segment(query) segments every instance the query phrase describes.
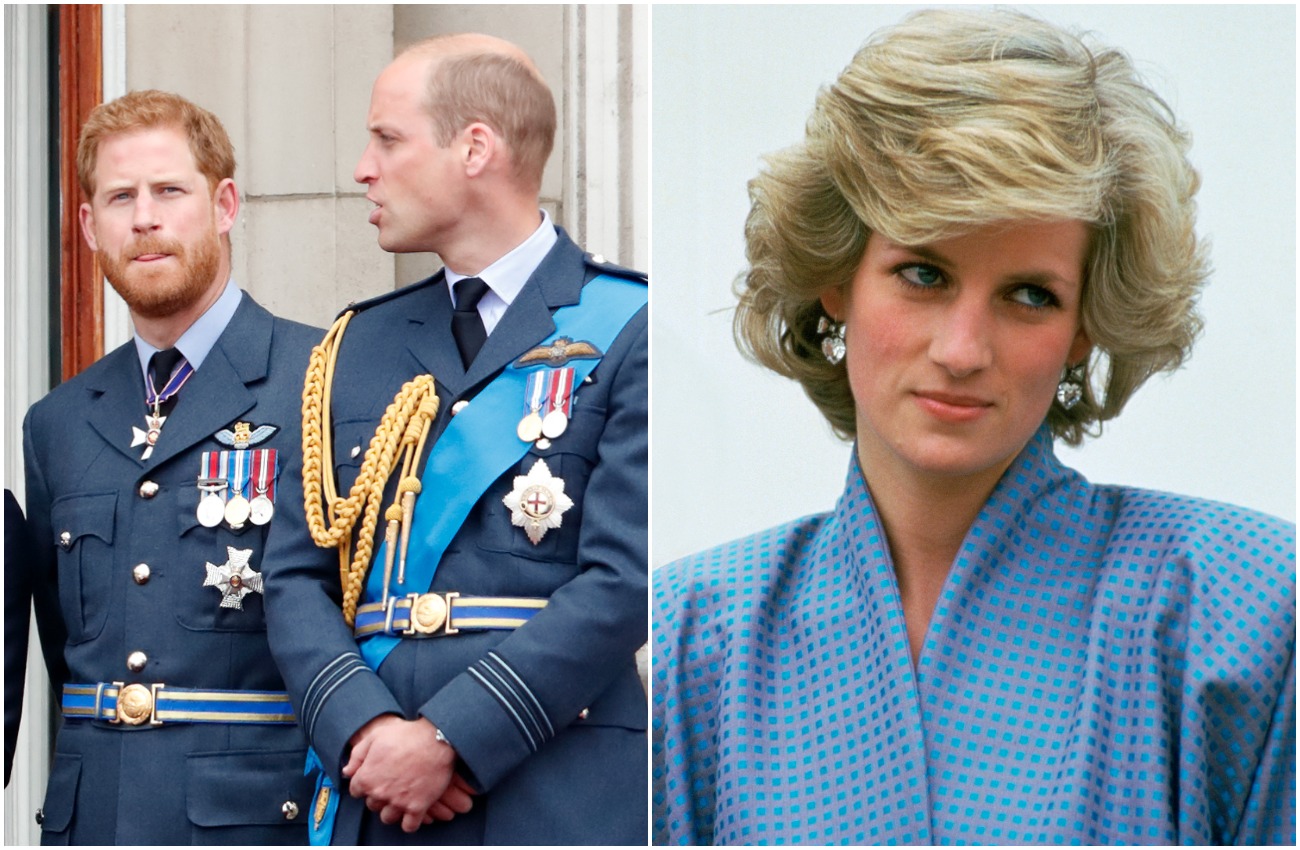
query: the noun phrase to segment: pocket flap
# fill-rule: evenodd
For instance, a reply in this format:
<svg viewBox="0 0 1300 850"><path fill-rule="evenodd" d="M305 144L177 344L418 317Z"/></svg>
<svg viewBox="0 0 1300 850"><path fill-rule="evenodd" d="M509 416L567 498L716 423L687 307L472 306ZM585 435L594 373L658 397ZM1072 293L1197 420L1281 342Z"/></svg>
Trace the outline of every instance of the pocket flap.
<svg viewBox="0 0 1300 850"><path fill-rule="evenodd" d="M74 809L82 761L80 754L56 753L51 768L51 773L43 808L44 817L41 830L48 832L64 832L69 826Z"/></svg>
<svg viewBox="0 0 1300 850"><path fill-rule="evenodd" d="M112 491L103 493L77 494L60 498L51 505L50 512L54 545L68 549L82 537L93 536L111 545L113 541L114 517L117 492ZM70 536L65 540L63 536L64 532Z"/></svg>
<svg viewBox="0 0 1300 850"><path fill-rule="evenodd" d="M291 751L194 753L187 756L186 781L187 816L194 825L206 827L285 824L295 821L301 823L309 816L313 790L311 782L303 775L306 755L304 750ZM286 818L285 803L293 803L297 813L294 819Z"/></svg>
<svg viewBox="0 0 1300 850"><path fill-rule="evenodd" d="M632 668L621 675L612 686L602 694L589 706L585 717L579 717L574 726L612 726L641 731L647 728L649 705L636 670Z"/></svg>

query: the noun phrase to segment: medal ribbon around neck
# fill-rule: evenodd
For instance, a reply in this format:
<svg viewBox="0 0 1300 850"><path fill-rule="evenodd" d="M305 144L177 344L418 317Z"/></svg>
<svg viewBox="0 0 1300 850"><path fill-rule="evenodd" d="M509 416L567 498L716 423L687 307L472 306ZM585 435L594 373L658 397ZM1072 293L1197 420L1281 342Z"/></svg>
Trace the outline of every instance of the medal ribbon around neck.
<svg viewBox="0 0 1300 850"><path fill-rule="evenodd" d="M172 372L163 388L159 390L154 386L152 374L146 384L146 404L151 410L155 410L164 402L174 397L193 374L194 369L187 359L182 358Z"/></svg>

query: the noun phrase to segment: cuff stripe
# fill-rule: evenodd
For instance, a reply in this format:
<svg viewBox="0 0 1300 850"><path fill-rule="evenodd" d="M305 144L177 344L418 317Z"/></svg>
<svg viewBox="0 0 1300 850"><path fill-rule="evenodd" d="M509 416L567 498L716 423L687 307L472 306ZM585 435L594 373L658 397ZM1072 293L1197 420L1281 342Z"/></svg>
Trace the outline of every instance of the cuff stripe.
<svg viewBox="0 0 1300 850"><path fill-rule="evenodd" d="M325 702L332 693L345 682L354 675L366 669L365 665L359 665L352 668L332 685L321 697L320 705L311 720L307 734L310 740L314 734L314 727L323 709Z"/></svg>
<svg viewBox="0 0 1300 850"><path fill-rule="evenodd" d="M489 651L488 655L497 662L502 669L514 680L527 696L536 711L532 712L546 723L547 736L552 737L556 734L547 714L531 690L526 684L500 656L493 651Z"/></svg>
<svg viewBox="0 0 1300 850"><path fill-rule="evenodd" d="M309 739L313 733L315 725L327 699L341 684L361 669L367 669L357 652L347 652L326 665L313 681L304 699L302 713Z"/></svg>
<svg viewBox="0 0 1300 850"><path fill-rule="evenodd" d="M340 665L346 665L355 659L359 659L359 655L355 652L348 652L342 654L324 666L306 689L303 702L304 715L308 713L312 705L319 697L319 688L331 679L338 672Z"/></svg>
<svg viewBox="0 0 1300 850"><path fill-rule="evenodd" d="M478 671L471 667L468 672L476 678L489 692L493 694L514 719L517 727L527 740L530 748L533 752L537 751L538 745L519 715L501 693Z"/></svg>
<svg viewBox="0 0 1300 850"><path fill-rule="evenodd" d="M485 663L481 666L485 672L498 682L503 690L508 692L518 710L530 720L532 730L536 732L537 739L544 741L547 737L541 725L536 718L511 685L508 679Z"/></svg>

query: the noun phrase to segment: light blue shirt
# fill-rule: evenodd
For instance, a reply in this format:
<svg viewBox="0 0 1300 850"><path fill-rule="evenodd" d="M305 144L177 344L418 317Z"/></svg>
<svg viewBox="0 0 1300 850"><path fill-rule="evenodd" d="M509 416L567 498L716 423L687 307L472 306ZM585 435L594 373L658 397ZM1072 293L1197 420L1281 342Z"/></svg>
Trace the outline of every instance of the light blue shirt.
<svg viewBox="0 0 1300 850"><path fill-rule="evenodd" d="M180 336L175 345L190 364L197 371L236 311L243 293L231 278L219 298ZM136 335L134 340L145 381L148 382L148 363L153 354L160 351Z"/></svg>
<svg viewBox="0 0 1300 850"><path fill-rule="evenodd" d="M540 225L525 241L497 260L475 276L484 281L490 290L478 303L477 308L487 333L490 334L524 285L557 241L558 237L546 211L542 209ZM456 272L449 267L445 268L445 277L451 287L453 308L455 304L455 283L470 276Z"/></svg>

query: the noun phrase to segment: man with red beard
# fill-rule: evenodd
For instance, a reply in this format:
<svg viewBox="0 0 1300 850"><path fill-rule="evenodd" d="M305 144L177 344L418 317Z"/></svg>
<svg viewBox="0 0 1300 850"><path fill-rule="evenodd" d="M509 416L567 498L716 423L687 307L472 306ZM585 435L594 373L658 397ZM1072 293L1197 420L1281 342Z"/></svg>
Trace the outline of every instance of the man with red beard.
<svg viewBox="0 0 1300 850"><path fill-rule="evenodd" d="M78 175L87 200L80 208L81 229L110 282L129 307L136 337L34 404L24 424L27 511L38 552L27 565L38 604L43 640L53 639L51 671L63 715L43 810L37 812L45 843L146 844L303 844L311 791L302 777L306 746L266 643L260 559L276 511L278 481L300 474L299 389L318 330L273 317L231 280L230 234L240 206L232 145L216 116L173 94L144 90L100 106L91 113L78 144Z"/></svg>

